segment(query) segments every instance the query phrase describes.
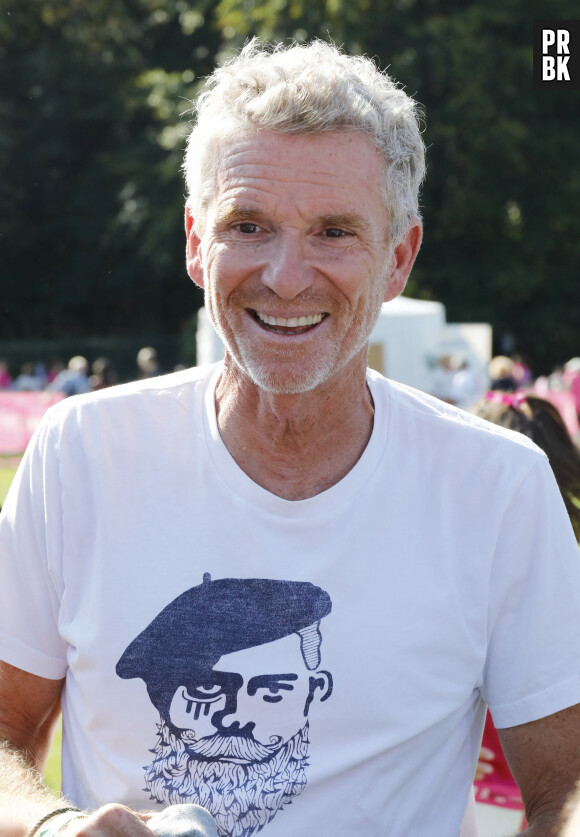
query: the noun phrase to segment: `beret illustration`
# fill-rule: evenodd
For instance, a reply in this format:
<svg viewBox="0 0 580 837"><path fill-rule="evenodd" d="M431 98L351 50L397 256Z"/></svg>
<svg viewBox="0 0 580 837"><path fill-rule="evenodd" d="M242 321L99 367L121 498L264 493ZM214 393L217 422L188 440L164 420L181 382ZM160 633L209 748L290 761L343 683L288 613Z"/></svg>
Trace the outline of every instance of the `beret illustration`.
<svg viewBox="0 0 580 837"><path fill-rule="evenodd" d="M327 592L309 582L263 579L224 578L215 580L205 573L203 583L184 592L167 605L159 614L129 645L117 663L116 670L118 676L125 679L140 678L145 681L150 698L164 719L168 720L170 702L179 685L203 680L223 655L280 639L318 622L331 611L331 601Z"/></svg>

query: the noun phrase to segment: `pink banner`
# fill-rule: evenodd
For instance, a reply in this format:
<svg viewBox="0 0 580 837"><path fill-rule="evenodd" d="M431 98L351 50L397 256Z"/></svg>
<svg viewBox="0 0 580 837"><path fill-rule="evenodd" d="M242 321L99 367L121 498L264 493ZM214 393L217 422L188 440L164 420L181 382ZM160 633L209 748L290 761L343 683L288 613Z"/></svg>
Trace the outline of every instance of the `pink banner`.
<svg viewBox="0 0 580 837"><path fill-rule="evenodd" d="M0 391L0 455L23 453L34 431L48 408L65 397L62 393L20 392Z"/></svg>

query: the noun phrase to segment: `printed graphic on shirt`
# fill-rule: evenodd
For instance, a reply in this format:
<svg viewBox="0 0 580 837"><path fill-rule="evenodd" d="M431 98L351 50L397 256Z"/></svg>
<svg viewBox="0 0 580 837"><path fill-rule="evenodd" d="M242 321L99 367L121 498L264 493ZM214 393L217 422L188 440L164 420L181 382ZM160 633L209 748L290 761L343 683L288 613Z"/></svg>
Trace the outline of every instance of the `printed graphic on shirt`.
<svg viewBox="0 0 580 837"><path fill-rule="evenodd" d="M153 761L145 767L145 785L154 800L165 805L193 802L205 807L214 815L221 837L249 837L259 831L302 792L307 782L309 739L309 712L313 701L326 701L332 693L332 675L321 667L321 620L331 612L331 600L327 592L309 582L228 578L212 580L206 573L201 584L176 597L129 645L117 663L116 672L123 679L142 678L149 696L160 715Z"/></svg>

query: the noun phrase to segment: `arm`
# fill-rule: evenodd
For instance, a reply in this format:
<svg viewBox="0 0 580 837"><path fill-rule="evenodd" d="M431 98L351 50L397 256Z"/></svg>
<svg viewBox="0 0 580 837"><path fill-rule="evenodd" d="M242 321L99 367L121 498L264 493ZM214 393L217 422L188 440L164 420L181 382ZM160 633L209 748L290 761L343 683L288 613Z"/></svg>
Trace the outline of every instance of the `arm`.
<svg viewBox="0 0 580 837"><path fill-rule="evenodd" d="M498 730L502 746L512 772L521 792L529 825L524 834L535 837L556 837L561 827L562 813L580 775L580 704L533 722Z"/></svg>
<svg viewBox="0 0 580 837"><path fill-rule="evenodd" d="M0 661L0 837L25 837L43 816L68 804L64 799L56 797L44 784L41 773L47 756L55 725L60 713L60 698L64 681L40 678ZM109 835L130 835L134 837L151 837L151 832L144 824L145 817L140 817L121 805L107 805L90 815L88 819L73 820L66 829L66 835L73 835L89 825L96 826L94 837Z"/></svg>

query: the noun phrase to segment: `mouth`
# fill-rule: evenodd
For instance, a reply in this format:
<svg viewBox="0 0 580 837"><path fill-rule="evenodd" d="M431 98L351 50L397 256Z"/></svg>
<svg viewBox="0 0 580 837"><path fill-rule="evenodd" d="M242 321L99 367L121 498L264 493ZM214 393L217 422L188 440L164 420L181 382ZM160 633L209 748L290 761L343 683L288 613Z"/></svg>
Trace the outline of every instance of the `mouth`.
<svg viewBox="0 0 580 837"><path fill-rule="evenodd" d="M280 334L289 335L298 335L306 333L316 328L329 314L323 312L312 315L286 318L270 316L254 310L249 311L259 325L267 331Z"/></svg>

